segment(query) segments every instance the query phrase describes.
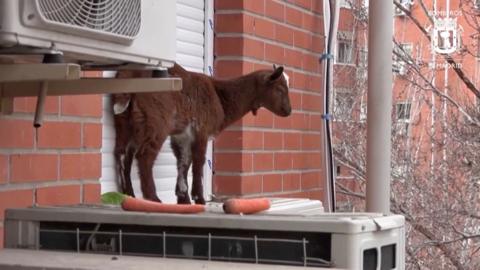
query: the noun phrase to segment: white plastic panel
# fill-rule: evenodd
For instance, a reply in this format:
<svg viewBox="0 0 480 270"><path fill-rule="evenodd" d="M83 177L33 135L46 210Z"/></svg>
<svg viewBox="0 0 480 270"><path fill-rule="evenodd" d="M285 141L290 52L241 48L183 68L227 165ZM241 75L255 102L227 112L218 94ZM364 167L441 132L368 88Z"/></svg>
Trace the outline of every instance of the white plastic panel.
<svg viewBox="0 0 480 270"><path fill-rule="evenodd" d="M179 64L191 71L200 72L204 72L207 66L206 62L208 54L214 54L210 46L206 49L205 42L205 12L205 0L179 0L177 3L177 24L176 47L177 47L176 60ZM172 152L169 139L164 144L161 151L156 159L153 171L156 185L157 194L162 201L170 203L176 202L175 191L176 177L177 173L176 168L176 160ZM111 113L108 111L110 107L108 98L104 97L104 102L102 150L102 180L101 178L102 193L117 190L115 166L113 155L115 133ZM140 184L136 160L132 169L132 177L135 194L141 196ZM205 173L204 186L211 191L211 174ZM191 170L189 176L189 185L191 188ZM208 172L209 168L204 171ZM210 194L208 191L206 195Z"/></svg>
<svg viewBox="0 0 480 270"><path fill-rule="evenodd" d="M139 32L127 42L121 42L111 34L104 34L76 26L67 26L60 24L50 23L46 24L39 19L41 16L35 7L35 1L31 0L24 1L0 1L0 46L12 46L16 45L49 49L53 47L57 50L64 52L66 56L81 60L88 60L98 62L136 62L146 64L170 66L175 59L176 19L175 13L176 7L176 0L141 0L141 24Z"/></svg>

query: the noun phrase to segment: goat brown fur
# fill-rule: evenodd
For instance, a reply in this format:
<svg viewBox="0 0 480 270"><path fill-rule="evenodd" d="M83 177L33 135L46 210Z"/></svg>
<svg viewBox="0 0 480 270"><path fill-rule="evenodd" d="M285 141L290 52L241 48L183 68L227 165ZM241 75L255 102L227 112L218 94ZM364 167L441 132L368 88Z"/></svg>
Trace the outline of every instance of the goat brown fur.
<svg viewBox="0 0 480 270"><path fill-rule="evenodd" d="M274 68L274 70L261 70L230 80L218 80L200 73L189 72L176 64L168 70L170 76L182 78L183 90L176 92L142 93L134 94L117 94L112 96L112 104L124 104L128 106L125 111L114 115L116 134L114 154L122 192L134 196L130 175L133 158L137 158L142 192L144 197L149 200L160 201L156 194L152 169L158 153L167 136L171 136L171 146L177 161L177 175L176 194L178 203L190 203L190 198L188 194L187 173L192 164L193 178L191 194L196 204L205 204L203 193L203 169L207 144L209 137L217 135L228 126L239 119L250 111L255 114L260 107L264 107L277 115L285 117L291 114L291 108L288 92L288 86L283 73L283 67ZM120 72L118 77L126 77L151 76L147 72Z"/></svg>

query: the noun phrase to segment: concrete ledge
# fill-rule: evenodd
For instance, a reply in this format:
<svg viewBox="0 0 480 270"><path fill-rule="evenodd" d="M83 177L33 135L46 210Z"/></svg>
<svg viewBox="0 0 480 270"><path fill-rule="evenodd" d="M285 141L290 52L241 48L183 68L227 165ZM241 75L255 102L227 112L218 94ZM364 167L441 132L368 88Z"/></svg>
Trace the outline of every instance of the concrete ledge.
<svg viewBox="0 0 480 270"><path fill-rule="evenodd" d="M74 253L43 251L15 249L5 249L0 251L0 269L5 270L113 270L134 270L143 269L147 270L151 269L160 270L194 270L196 269L209 270L292 270L305 268L301 267L269 265L263 265L240 263L219 262L195 260L154 258L150 257L119 256L115 255L103 255L79 253ZM326 269L328 268L316 268L310 267L308 269ZM328 269L335 270L332 267Z"/></svg>

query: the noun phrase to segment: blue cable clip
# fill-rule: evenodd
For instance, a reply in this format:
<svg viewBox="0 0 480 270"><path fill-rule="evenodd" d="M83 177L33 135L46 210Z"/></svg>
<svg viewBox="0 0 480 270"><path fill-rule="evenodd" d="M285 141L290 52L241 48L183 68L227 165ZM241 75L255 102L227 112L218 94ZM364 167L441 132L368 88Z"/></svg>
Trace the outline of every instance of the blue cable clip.
<svg viewBox="0 0 480 270"><path fill-rule="evenodd" d="M213 21L212 19L208 19L209 25L211 30L215 29L214 28Z"/></svg>
<svg viewBox="0 0 480 270"><path fill-rule="evenodd" d="M321 55L319 59L320 62L326 59L334 59L334 55L332 54L325 53Z"/></svg>
<svg viewBox="0 0 480 270"><path fill-rule="evenodd" d="M330 114L322 114L321 117L322 119L327 120L331 120L332 119L332 115Z"/></svg>

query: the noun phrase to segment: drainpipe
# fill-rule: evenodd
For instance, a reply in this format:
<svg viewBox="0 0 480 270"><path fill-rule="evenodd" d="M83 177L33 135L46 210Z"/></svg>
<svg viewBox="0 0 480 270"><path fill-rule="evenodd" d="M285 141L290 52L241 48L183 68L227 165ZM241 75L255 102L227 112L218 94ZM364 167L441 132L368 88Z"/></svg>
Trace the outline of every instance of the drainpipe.
<svg viewBox="0 0 480 270"><path fill-rule="evenodd" d="M334 163L332 144L332 139L330 117L329 107L330 99L333 95L333 71L334 65L333 56L335 53L340 7L336 0L325 0L323 3L324 17L325 49L324 55L320 61L324 63L323 84L324 91L323 126L323 142L324 156L324 177L325 181L324 188L324 210L327 212L335 212L336 203L335 192L335 183L336 173Z"/></svg>
<svg viewBox="0 0 480 270"><path fill-rule="evenodd" d="M392 73L393 1L379 0L370 0L369 8L368 61L368 85L367 138L367 173L366 196L366 210L369 212L378 212L386 214L390 214L390 194L391 172L391 119L392 97Z"/></svg>

